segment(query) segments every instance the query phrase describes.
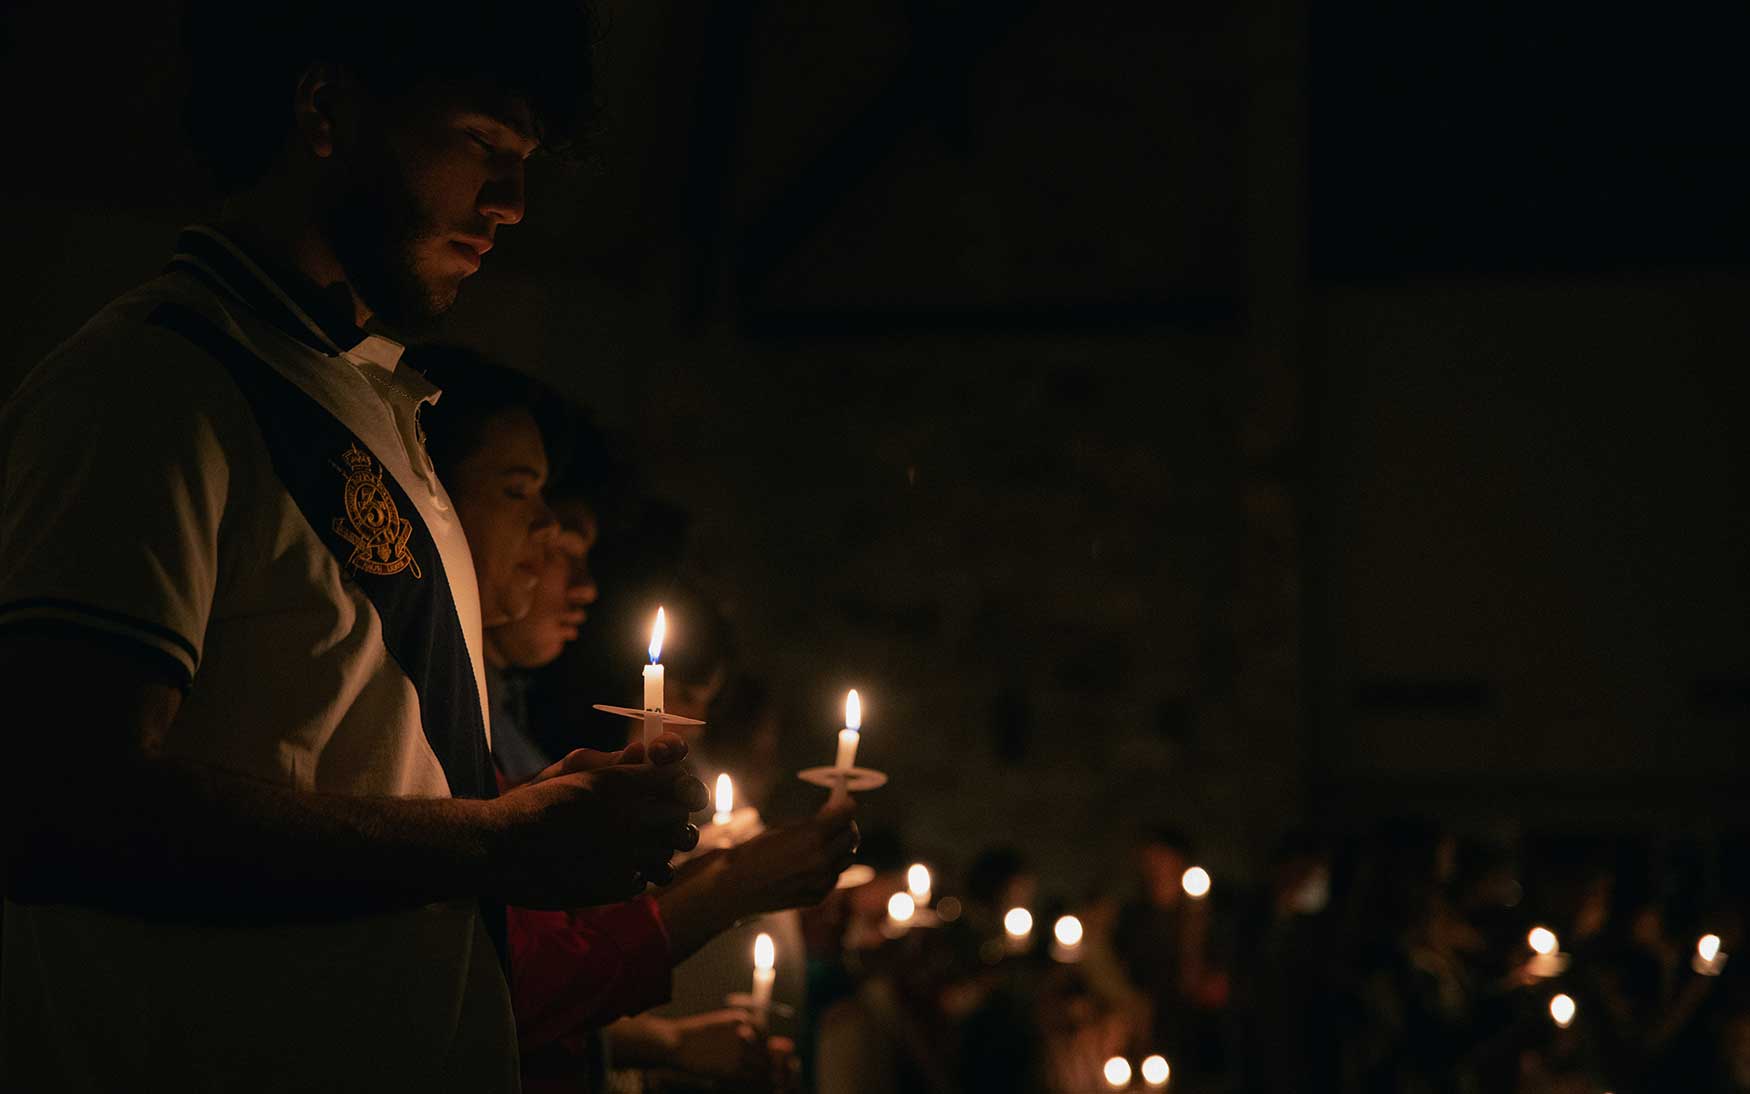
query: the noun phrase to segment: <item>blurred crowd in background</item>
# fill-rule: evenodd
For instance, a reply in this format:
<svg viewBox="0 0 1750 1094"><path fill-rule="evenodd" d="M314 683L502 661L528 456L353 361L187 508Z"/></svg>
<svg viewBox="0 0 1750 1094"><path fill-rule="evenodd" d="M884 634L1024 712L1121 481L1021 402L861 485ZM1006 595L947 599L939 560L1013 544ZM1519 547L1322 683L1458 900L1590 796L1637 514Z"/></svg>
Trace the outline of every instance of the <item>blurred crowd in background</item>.
<svg viewBox="0 0 1750 1094"><path fill-rule="evenodd" d="M1314 820L1293 825L1247 881L1212 876L1200 863L1195 831L1119 831L1086 853L1109 866L1093 891L1065 891L997 831L940 833L877 828L863 832L861 884L840 888L819 908L778 914L722 937L676 969L672 1016L709 1012L748 980L754 929L777 938L777 1008L772 1018L805 1088L837 1092L1073 1092L1101 1090L1443 1092L1750 1091L1750 993L1730 955L1743 936L1745 846L1702 837L1457 833L1411 818L1357 831L1324 830ZM543 669L509 675L520 713L545 760L576 747L621 748L636 724L595 711L595 703L625 701L633 678L627 642L659 602L684 638L666 652L670 712L706 722L688 730L689 762L707 785L730 773L738 806L754 805L769 824L816 809L825 794L794 779L798 761L820 751L817 731L795 741L791 719L723 606L734 598L691 579L685 514L651 496L575 409L545 422L557 468L547 499L565 530L535 611L561 618L565 651ZM738 1063L726 1053L719 1074L705 1052L694 1068L618 1069L616 1089L735 1088ZM920 861L922 849L959 848L950 860Z"/></svg>

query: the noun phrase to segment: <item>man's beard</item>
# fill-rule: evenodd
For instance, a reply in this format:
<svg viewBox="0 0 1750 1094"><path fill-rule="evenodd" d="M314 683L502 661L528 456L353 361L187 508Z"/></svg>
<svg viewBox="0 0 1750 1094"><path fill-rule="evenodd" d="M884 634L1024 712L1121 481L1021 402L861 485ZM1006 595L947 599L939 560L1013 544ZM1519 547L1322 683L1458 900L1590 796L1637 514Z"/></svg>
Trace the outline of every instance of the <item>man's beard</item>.
<svg viewBox="0 0 1750 1094"><path fill-rule="evenodd" d="M376 318L398 332L412 334L428 331L449 309L456 299L456 285L422 280L416 266L416 257L431 240L443 235L406 184L400 172L392 166L375 178L363 179L348 189L329 211L329 238L354 293Z"/></svg>

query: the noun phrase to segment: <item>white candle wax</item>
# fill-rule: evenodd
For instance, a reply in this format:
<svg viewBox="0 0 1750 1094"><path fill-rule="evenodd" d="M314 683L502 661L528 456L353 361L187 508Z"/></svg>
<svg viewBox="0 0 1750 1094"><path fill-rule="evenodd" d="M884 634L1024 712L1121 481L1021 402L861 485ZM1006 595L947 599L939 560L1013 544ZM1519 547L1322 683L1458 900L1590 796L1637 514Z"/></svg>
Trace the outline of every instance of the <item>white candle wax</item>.
<svg viewBox="0 0 1750 1094"><path fill-rule="evenodd" d="M666 629L666 618L664 609L659 607L652 629L652 634L648 650L650 662L643 670L643 707L646 712L643 722L643 741L647 745L662 732L664 701L664 668L660 661Z"/></svg>
<svg viewBox="0 0 1750 1094"><path fill-rule="evenodd" d="M732 819L734 811L733 787L730 777L727 773L721 773L717 778L715 788L715 810L712 824L719 825L728 825Z"/></svg>
<svg viewBox="0 0 1750 1094"><path fill-rule="evenodd" d="M846 728L840 730L838 737L838 746L835 767L840 770L848 770L853 768L860 735L858 730Z"/></svg>
<svg viewBox="0 0 1750 1094"><path fill-rule="evenodd" d="M763 1025L765 1013L769 1008L775 975L775 946L769 934L762 933L757 937L754 949L754 970L752 988L752 1005L758 1019Z"/></svg>

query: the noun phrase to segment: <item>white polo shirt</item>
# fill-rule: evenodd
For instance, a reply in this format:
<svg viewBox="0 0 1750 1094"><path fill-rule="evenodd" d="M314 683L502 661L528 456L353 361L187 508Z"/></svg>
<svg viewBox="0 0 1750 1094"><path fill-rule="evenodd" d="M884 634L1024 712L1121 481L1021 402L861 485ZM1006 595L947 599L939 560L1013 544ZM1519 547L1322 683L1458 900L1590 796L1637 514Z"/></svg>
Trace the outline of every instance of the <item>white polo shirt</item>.
<svg viewBox="0 0 1750 1094"><path fill-rule="evenodd" d="M301 790L359 796L446 797L453 791L421 716L420 691L390 652L397 637L354 573L447 583L473 684L448 676L486 710L479 595L463 530L425 452L415 413L438 392L400 362L398 343L321 322L232 242L208 228L185 231L170 271L108 306L34 370L0 413L0 624L66 623L139 645L188 686L165 746L168 753ZM237 928L166 925L84 908L6 904L0 1004L0 1089L102 1091L169 1084L183 1090L516 1090L515 1034L505 982L474 901L458 902L325 924ZM157 319L168 307L204 321L325 409L363 445L323 455L310 480L339 500L365 476L387 476L416 513L399 513L381 479L332 531L360 544L353 559L340 558L285 486L252 404L224 363ZM427 570L422 572L407 548L411 536L429 536Z"/></svg>

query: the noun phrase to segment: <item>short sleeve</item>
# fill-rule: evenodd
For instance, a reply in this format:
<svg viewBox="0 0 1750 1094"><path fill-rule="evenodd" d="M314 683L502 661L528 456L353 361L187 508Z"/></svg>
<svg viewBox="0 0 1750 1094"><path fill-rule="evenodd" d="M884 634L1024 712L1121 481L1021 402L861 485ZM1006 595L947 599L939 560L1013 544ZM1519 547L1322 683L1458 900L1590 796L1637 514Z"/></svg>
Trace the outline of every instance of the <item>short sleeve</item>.
<svg viewBox="0 0 1750 1094"><path fill-rule="evenodd" d="M219 539L231 477L224 438L237 396L219 366L171 332L135 324L87 330L36 369L0 414L0 628L39 623L76 627L132 642L171 659L185 687L196 673L219 578Z"/></svg>

